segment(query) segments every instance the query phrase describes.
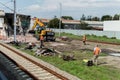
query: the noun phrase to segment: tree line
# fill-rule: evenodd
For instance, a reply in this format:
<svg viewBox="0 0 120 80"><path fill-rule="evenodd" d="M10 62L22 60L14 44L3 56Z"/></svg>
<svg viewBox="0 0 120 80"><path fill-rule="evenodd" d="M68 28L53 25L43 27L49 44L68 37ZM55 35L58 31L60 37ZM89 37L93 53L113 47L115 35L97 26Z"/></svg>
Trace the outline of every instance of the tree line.
<svg viewBox="0 0 120 80"><path fill-rule="evenodd" d="M87 16L87 17L83 14L81 18L79 19L81 20L85 21L83 20L92 21L101 21L114 20L119 20L120 14L115 14L114 16L108 15L104 15L100 18L96 16L92 17L93 16Z"/></svg>
<svg viewBox="0 0 120 80"><path fill-rule="evenodd" d="M89 16L87 16L87 17L83 14L81 18L80 19L81 25L80 23L78 27L77 25L77 29L91 29L93 28L89 26L88 28L88 24L83 21L101 21L114 20L119 20L120 15L118 14L113 15L115 16L108 15L104 15L100 18L96 16L95 17ZM47 28L59 28L59 22L60 22L59 18L55 17L51 20L50 21L47 26L49 27ZM75 20L70 16L63 16L60 18L67 20ZM61 28L64 29L64 25L61 20Z"/></svg>

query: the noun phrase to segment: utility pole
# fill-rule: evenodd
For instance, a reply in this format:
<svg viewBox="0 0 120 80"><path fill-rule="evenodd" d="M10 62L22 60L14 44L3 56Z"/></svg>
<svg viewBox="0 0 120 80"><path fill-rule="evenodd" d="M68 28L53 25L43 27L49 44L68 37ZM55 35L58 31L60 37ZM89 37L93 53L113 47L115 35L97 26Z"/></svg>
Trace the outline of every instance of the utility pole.
<svg viewBox="0 0 120 80"><path fill-rule="evenodd" d="M62 8L62 4L60 2L60 15L59 26L59 38L61 35L61 20Z"/></svg>
<svg viewBox="0 0 120 80"><path fill-rule="evenodd" d="M14 0L14 42L16 42L16 0Z"/></svg>

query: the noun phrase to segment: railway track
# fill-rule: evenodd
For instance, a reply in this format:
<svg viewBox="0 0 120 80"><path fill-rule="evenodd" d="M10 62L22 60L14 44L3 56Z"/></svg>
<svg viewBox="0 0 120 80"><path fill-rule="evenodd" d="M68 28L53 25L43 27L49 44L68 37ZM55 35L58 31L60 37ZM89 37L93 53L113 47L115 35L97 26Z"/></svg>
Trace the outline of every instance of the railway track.
<svg viewBox="0 0 120 80"><path fill-rule="evenodd" d="M0 43L0 51L5 55L15 62L20 68L30 75L33 79L34 80L80 80L80 79L65 72L60 70L57 68L56 68L53 66L52 65L48 66L48 64L34 57L24 53L10 46L3 43ZM58 72L55 71L60 71Z"/></svg>

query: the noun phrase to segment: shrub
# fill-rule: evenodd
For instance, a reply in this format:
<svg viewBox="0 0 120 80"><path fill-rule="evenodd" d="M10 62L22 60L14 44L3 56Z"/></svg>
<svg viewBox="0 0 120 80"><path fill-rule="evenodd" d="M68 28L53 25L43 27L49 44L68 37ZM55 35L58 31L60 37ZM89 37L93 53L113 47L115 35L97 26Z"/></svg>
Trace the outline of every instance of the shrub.
<svg viewBox="0 0 120 80"><path fill-rule="evenodd" d="M101 36L104 38L109 38L105 35Z"/></svg>
<svg viewBox="0 0 120 80"><path fill-rule="evenodd" d="M93 34L90 36L96 37L97 37L97 36Z"/></svg>
<svg viewBox="0 0 120 80"><path fill-rule="evenodd" d="M111 39L116 39L116 37L111 37Z"/></svg>

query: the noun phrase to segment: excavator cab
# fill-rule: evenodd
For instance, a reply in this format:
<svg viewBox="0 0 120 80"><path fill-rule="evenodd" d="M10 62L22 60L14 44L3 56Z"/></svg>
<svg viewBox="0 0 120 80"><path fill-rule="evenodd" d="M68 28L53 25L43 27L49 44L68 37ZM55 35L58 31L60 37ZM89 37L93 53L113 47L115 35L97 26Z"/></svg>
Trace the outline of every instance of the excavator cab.
<svg viewBox="0 0 120 80"><path fill-rule="evenodd" d="M32 28L32 31L35 31L35 37L39 40L40 39L40 35L43 35L44 37L44 41L55 41L55 33L53 31L49 30L47 30L43 22L41 22L41 20L37 18L35 18L35 20L34 24Z"/></svg>

